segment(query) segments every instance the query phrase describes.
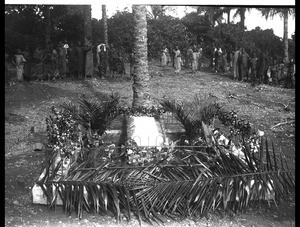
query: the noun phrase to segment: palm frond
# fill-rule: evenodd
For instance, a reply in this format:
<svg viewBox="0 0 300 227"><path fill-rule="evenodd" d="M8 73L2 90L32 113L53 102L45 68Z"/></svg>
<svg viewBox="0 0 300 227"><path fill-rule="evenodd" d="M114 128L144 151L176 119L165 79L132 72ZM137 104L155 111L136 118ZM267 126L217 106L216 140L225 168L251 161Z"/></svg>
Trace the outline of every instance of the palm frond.
<svg viewBox="0 0 300 227"><path fill-rule="evenodd" d="M88 131L90 127L95 133L97 131L100 136L101 136L113 120L121 114L118 108L120 97L116 94L111 95L109 100L103 102L91 101L84 98L80 98L77 105L70 103L63 103L60 107L67 113L71 116L73 120L80 124Z"/></svg>
<svg viewBox="0 0 300 227"><path fill-rule="evenodd" d="M110 211L115 215L118 222L122 212L130 219L130 212L134 212L138 217L140 221L155 222L162 222L163 216L170 217L185 217L198 214L204 216L209 212L218 208L228 209L235 212L246 209L255 201L273 201L276 205L279 200L288 196L294 192L295 186L293 178L289 170L284 169L283 157L281 161L276 159L274 148L272 152L265 146L264 152L266 156L262 157L251 155L248 144L244 144L243 152L246 159L242 160L221 147L214 147L219 150L219 155L213 155L205 154L208 158L204 161L198 150L179 160L165 164L155 163L145 166L131 166L126 164L106 162L94 168L87 168L88 162L70 168L68 175L55 180L48 178L43 183L50 206L55 206L57 196L61 196L65 212L69 213L75 210L81 219L83 209L93 212L102 213ZM58 193L52 194L52 188L56 188Z"/></svg>
<svg viewBox="0 0 300 227"><path fill-rule="evenodd" d="M197 135L197 132L200 127L199 128L200 123L198 120L194 120L191 118L192 110L188 109L184 109L183 105L179 104L174 100L164 100L159 104L167 111L173 113L176 119L177 120L181 123L185 131L185 134L190 144L192 144L192 141L199 135L199 131Z"/></svg>

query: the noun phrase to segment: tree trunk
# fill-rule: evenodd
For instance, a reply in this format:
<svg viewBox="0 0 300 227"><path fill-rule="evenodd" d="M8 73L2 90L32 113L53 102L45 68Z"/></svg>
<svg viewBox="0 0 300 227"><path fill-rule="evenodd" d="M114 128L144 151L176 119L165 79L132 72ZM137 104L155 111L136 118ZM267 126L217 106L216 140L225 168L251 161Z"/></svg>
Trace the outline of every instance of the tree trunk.
<svg viewBox="0 0 300 227"><path fill-rule="evenodd" d="M45 6L45 10L46 22L46 27L45 38L45 42L46 46L49 46L50 45L51 37L51 22L50 18L51 18L50 14L50 10L49 6Z"/></svg>
<svg viewBox="0 0 300 227"><path fill-rule="evenodd" d="M135 38L134 47L133 52L134 50L133 68L134 66L133 75L133 101L132 106L135 108L140 107L144 107L148 108L152 107L152 103L150 99L149 90L150 81L148 69L147 32L146 9L145 5L133 5L134 25L134 34ZM163 142L164 144L165 138L163 133L160 129L162 128L160 122L157 122L154 117L144 116L130 116L127 120L127 132L128 138L135 140L138 146L161 146Z"/></svg>
<svg viewBox="0 0 300 227"><path fill-rule="evenodd" d="M285 11L283 15L284 25L284 32L283 36L284 48L284 58L285 64L288 64L289 62L288 45L288 10L286 13Z"/></svg>
<svg viewBox="0 0 300 227"><path fill-rule="evenodd" d="M230 14L231 10L229 9L227 12L227 24L230 24Z"/></svg>
<svg viewBox="0 0 300 227"><path fill-rule="evenodd" d="M135 107L143 106L144 107L150 107L152 104L150 99L149 90L150 79L148 69L148 65L147 34L146 8L145 5L133 5L134 23L135 23L134 30L135 41L134 44L134 54L133 87L133 102L132 106Z"/></svg>
<svg viewBox="0 0 300 227"><path fill-rule="evenodd" d="M243 28L244 30L245 24L245 15L246 9L244 8L240 8L240 15L241 19L240 24L241 28Z"/></svg>
<svg viewBox="0 0 300 227"><path fill-rule="evenodd" d="M210 25L211 28L214 28L215 23L214 18L214 16L212 12L208 12L207 14L206 12L206 15L208 18Z"/></svg>
<svg viewBox="0 0 300 227"><path fill-rule="evenodd" d="M92 42L92 36L91 17L91 5L85 5L84 8L84 40L86 56L85 57L85 76L93 76L93 61Z"/></svg>
<svg viewBox="0 0 300 227"><path fill-rule="evenodd" d="M108 46L108 34L107 21L106 6L107 5L102 5L102 14L103 24L104 38L104 42L106 46L107 48ZM108 65L108 51L106 51L106 56L105 63L107 67Z"/></svg>

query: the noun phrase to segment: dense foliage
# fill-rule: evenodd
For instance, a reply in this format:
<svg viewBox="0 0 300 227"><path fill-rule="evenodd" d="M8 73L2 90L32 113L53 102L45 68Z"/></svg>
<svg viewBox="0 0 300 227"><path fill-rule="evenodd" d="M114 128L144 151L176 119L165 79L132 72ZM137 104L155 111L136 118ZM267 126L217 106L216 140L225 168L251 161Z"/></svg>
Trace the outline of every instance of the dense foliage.
<svg viewBox="0 0 300 227"><path fill-rule="evenodd" d="M203 15L195 12L189 13L184 17L180 19L165 15L165 11L161 11L158 16L148 16L148 53L150 58L160 58L161 50L167 47L171 50L178 45L184 55L187 48L193 45L201 45L204 55L210 56L213 46L220 46L224 49L232 49L236 46L243 47L250 53L256 53L259 51L267 51L273 56L279 58L283 56L283 45L280 39L270 29L264 30L258 27L250 31L246 31L239 24L223 23L218 19L218 26L211 26L209 19L208 14ZM24 48L27 44L32 51L38 43L45 44L46 29L49 24L47 20L47 12L50 11L50 35L51 41L55 44L66 39L70 42L75 42L82 40L83 28L83 18L80 6L55 5L5 5L5 45L7 54L13 54L17 48ZM134 38L133 33L133 15L126 10L118 12L108 19L108 34L109 44L113 44L120 51L124 53L128 53L132 51ZM100 42L104 43L103 30L103 24L102 20L92 19L92 39L94 47ZM289 54L293 59L295 55L295 38L289 39Z"/></svg>

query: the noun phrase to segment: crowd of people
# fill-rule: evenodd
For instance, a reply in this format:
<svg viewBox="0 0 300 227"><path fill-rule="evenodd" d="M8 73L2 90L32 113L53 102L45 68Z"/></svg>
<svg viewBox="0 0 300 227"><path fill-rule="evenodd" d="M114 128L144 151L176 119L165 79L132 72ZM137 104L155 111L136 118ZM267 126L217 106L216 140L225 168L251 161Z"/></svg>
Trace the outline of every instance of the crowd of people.
<svg viewBox="0 0 300 227"><path fill-rule="evenodd" d="M53 80L61 78L81 78L92 77L94 72L93 53L93 46L86 39L83 46L81 41L76 43L70 42L69 45L66 39L64 42L59 42L55 47L52 43L43 48L38 44L32 53L27 45L23 50L17 49L12 61L16 69L17 78L19 82L26 80ZM232 72L233 78L235 80L251 82L253 85L258 84L268 84L277 85L282 84L286 87L291 88L295 86L295 63L292 58L287 65L287 71L284 62L272 57L266 52L261 52L258 56L254 53L248 54L244 48L237 48L234 50L227 50L220 47L214 47L213 50L210 64L214 72ZM160 62L162 67L169 66L174 68L175 75L179 75L183 66L194 74L203 67L203 55L201 47L195 45L185 49L183 57L178 45L170 52L168 48L164 48L161 53L161 58ZM96 53L98 73L101 78L105 77L109 67L110 75L121 74L126 74L124 53L116 49L113 45L107 46L103 43L99 43L96 47ZM134 54L132 51L128 56L128 61L130 64L130 76L133 72Z"/></svg>
<svg viewBox="0 0 300 227"><path fill-rule="evenodd" d="M217 47L219 48L214 48L212 56L212 67L215 72L225 72L232 69L234 80L245 81L251 82L253 85L258 84L262 84L277 85L282 84L286 87L291 88L295 86L295 64L292 58L287 65L287 70L285 70L284 64L283 60L279 61L279 60L269 55L268 52L261 52L258 56L254 53L248 54L244 48L237 48L233 51L225 50L223 52L221 47Z"/></svg>
<svg viewBox="0 0 300 227"><path fill-rule="evenodd" d="M267 52L261 52L258 56L254 53L247 53L244 48L237 48L234 50L227 50L220 47L214 47L212 52L210 65L213 71L221 73L228 72L232 73L232 79L240 81L247 81L252 83L252 85L259 84L279 85L281 84L286 87L291 88L295 86L295 63L292 58L287 65L287 70L285 70L283 61L270 56ZM193 74L200 70L203 66L203 55L202 48L195 45L184 50L184 58L182 55L177 45L170 55L168 48L164 48L161 53L160 65L163 67L168 66L174 67L175 75L180 73L182 65Z"/></svg>
<svg viewBox="0 0 300 227"><path fill-rule="evenodd" d="M88 58L93 56L92 54L92 45L86 41L84 46L81 41L76 43L70 42L69 45L66 39L65 42L59 42L55 47L52 42L44 48L38 44L32 52L27 45L24 49L17 49L15 54L12 59L12 63L16 68L17 80L20 82L32 80L42 81L43 80L51 80L67 78L79 78L88 77L93 75L93 65L89 65L92 61Z"/></svg>
<svg viewBox="0 0 300 227"><path fill-rule="evenodd" d="M191 47L186 51L186 55L184 58L178 46L177 46L171 51L171 55L168 48L164 48L162 51L161 58L161 65L162 67L169 66L173 66L175 70L175 74L179 75L181 71L183 65L187 68L192 70L192 73L195 74L197 70L198 72L202 66L201 60L202 56L202 48L197 48L197 46L195 45Z"/></svg>

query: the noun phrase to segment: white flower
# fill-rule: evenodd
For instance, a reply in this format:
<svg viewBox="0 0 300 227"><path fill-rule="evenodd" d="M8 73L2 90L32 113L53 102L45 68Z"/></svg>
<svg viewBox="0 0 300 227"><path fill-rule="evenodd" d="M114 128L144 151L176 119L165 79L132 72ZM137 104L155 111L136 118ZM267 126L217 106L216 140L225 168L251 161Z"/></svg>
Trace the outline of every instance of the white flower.
<svg viewBox="0 0 300 227"><path fill-rule="evenodd" d="M258 129L258 134L260 137L264 136L264 132L259 130Z"/></svg>

